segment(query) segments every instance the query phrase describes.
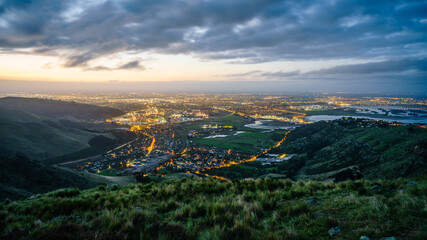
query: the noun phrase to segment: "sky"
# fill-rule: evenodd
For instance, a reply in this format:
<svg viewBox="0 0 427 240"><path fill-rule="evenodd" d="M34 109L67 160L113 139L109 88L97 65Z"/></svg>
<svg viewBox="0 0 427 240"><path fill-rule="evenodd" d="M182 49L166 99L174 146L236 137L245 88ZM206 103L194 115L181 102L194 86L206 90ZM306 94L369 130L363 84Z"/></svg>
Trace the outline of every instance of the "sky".
<svg viewBox="0 0 427 240"><path fill-rule="evenodd" d="M410 92L427 93L427 1L421 0L291 0L135 0L0 0L0 92L34 89L106 89L172 91L264 91L268 92L293 91L323 91Z"/></svg>

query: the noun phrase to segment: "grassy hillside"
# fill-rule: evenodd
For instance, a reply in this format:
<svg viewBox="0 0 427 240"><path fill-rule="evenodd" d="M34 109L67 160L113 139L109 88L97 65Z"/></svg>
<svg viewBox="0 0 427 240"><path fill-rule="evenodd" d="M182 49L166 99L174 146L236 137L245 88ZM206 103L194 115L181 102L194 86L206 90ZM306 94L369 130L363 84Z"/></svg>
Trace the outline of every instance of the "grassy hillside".
<svg viewBox="0 0 427 240"><path fill-rule="evenodd" d="M9 239L245 239L336 239L357 240L363 235L375 240L390 237L415 240L427 239L427 181L426 177L413 180L404 179L373 182L365 181L348 181L337 184L331 183L327 185L312 181L306 183L287 180L262 179L231 182L211 179L183 179L156 183L131 185L124 187L113 186L81 191L77 189L66 189L52 192L31 200L24 200L0 204L0 238Z"/></svg>
<svg viewBox="0 0 427 240"><path fill-rule="evenodd" d="M124 114L123 112L117 109L86 104L45 99L31 98L6 97L4 98L0 98L0 108L2 108L27 112L42 117L46 117L52 120L52 119L89 120L102 120Z"/></svg>
<svg viewBox="0 0 427 240"><path fill-rule="evenodd" d="M78 127L66 126L60 122L52 121L49 117L23 111L0 108L0 199L7 198L15 199L30 196L37 193L46 192L65 187L78 187L83 189L96 187L99 183L110 184L117 183L126 185L129 181L116 178L108 178L81 173L58 167L51 167L43 164L55 164L73 160L103 152L107 149L129 141L137 137L134 133L115 131L105 132L87 131ZM29 160L25 157L12 157L18 155L24 154L33 160L37 160L41 163Z"/></svg>
<svg viewBox="0 0 427 240"><path fill-rule="evenodd" d="M91 147L89 141L99 135L104 135L112 139L117 139L111 134L94 133L77 129L64 127L51 122L47 122L41 118L25 112L13 110L8 110L0 108L0 132L2 133L0 139L0 155L5 156L12 156L18 153L23 153L32 158L32 159L43 160L60 156L83 150Z"/></svg>
<svg viewBox="0 0 427 240"><path fill-rule="evenodd" d="M274 149L269 153L288 154L298 154L290 160L265 166L260 162L250 162L225 168L208 170L207 174L223 176L232 179L266 177L268 173L279 174L283 177L298 179L330 180L360 178L374 179L383 178L394 179L400 177L427 175L427 129L416 126L391 126L377 122L364 122L360 120L348 119L329 122L319 122L299 127L288 134L287 138L280 147Z"/></svg>
<svg viewBox="0 0 427 240"><path fill-rule="evenodd" d="M0 132L2 133L0 137L0 156L13 156L17 153L22 153L28 155L31 159L44 160L56 158L63 156L74 156L78 157L85 156L84 153L99 153L99 149L94 149L91 140L104 136L111 140L111 144L103 144L107 147L131 140L127 137L123 138L119 134L109 133L104 133L113 130L115 126L109 123L89 122L85 120L101 120L122 114L120 110L92 105L41 99L7 97L0 99ZM55 163L62 162L59 158ZM66 157L65 161L70 160Z"/></svg>
<svg viewBox="0 0 427 240"><path fill-rule="evenodd" d="M300 154L292 161L298 161L303 165L307 162L308 167L303 169L300 173L301 177L310 178L325 179L339 171L352 167L357 167L360 171L364 178L394 178L413 175L421 175L426 173L427 145L427 129L416 126L391 126L377 122L349 119L345 120L338 120L330 122L321 122L300 127L288 135L288 138L279 150L289 153L293 153Z"/></svg>
<svg viewBox="0 0 427 240"><path fill-rule="evenodd" d="M13 199L18 199L24 197L29 197L35 194L48 192L59 188L70 187L78 187L82 189L94 188L100 184L126 184L134 182L134 179L118 178L108 178L92 174L74 171L66 168L57 167L44 165L36 161L30 160L24 156L17 156L12 158L6 158L0 157L0 199L2 200L6 198Z"/></svg>
<svg viewBox="0 0 427 240"><path fill-rule="evenodd" d="M23 123L9 122L7 123L0 123L0 130L4 135L0 139L0 152L3 152L3 155L13 155L19 152L30 156L34 159L42 160L78 151L90 147L88 143L91 138L97 136L97 134L71 129L59 129L40 123Z"/></svg>
<svg viewBox="0 0 427 240"><path fill-rule="evenodd" d="M39 116L26 112L15 110L9 110L4 108L0 108L0 122L25 122L40 123L46 119L45 117Z"/></svg>

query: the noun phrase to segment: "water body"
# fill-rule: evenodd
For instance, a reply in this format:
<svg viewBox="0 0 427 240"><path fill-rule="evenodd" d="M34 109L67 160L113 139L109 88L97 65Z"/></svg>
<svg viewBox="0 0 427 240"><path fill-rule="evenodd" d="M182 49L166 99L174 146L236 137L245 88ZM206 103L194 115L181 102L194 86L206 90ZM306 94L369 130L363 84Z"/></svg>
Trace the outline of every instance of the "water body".
<svg viewBox="0 0 427 240"><path fill-rule="evenodd" d="M233 136L238 135L242 133L246 133L246 131L235 131L237 132L233 134L235 135Z"/></svg>
<svg viewBox="0 0 427 240"><path fill-rule="evenodd" d="M205 139L218 138L222 138L230 136L228 135L215 135L211 136L205 137Z"/></svg>
<svg viewBox="0 0 427 240"><path fill-rule="evenodd" d="M401 107L385 106L351 106L348 108L352 108L357 109L360 111L358 113L388 116L407 117L412 117L417 118L422 117L427 117L427 112L426 110L416 109L412 109L404 110L403 111ZM396 113L392 113L391 111L394 110L398 110L402 112ZM381 117L383 116L378 116Z"/></svg>
<svg viewBox="0 0 427 240"><path fill-rule="evenodd" d="M238 135L242 133L246 133L246 131L237 131L232 135L226 135L220 134L211 136L205 137L205 139L220 138L225 138L225 137Z"/></svg>
<svg viewBox="0 0 427 240"><path fill-rule="evenodd" d="M256 129L274 130L279 129L293 129L296 127L286 126L276 126L266 125L266 123L273 121L271 120L256 120L255 123L249 124L244 125L244 127L246 127Z"/></svg>
<svg viewBox="0 0 427 240"><path fill-rule="evenodd" d="M423 124L427 124L427 118L404 118L396 119L380 117L357 116L346 115L315 115L313 116L309 116L305 118L307 120L312 122L325 121L330 121L340 119L344 117L350 117L359 119L363 119L380 120L391 122L398 122L408 124L413 124L418 123Z"/></svg>

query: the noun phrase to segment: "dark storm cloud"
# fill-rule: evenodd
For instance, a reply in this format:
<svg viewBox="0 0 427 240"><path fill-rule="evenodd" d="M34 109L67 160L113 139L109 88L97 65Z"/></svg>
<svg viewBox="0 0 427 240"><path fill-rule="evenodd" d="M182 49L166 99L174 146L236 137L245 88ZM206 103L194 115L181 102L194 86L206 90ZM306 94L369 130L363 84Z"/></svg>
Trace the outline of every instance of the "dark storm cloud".
<svg viewBox="0 0 427 240"><path fill-rule="evenodd" d="M86 67L91 60L104 56L124 51L174 53L192 54L203 59L223 59L235 63L255 63L282 60L301 60L351 58L375 58L388 59L422 57L427 57L427 23L426 18L427 1L393 0L344 0L340 1L330 0L319 1L309 0L294 1L262 0L217 0L207 1L185 0L155 0L151 1L127 0L123 1L115 0L97 1L34 0L18 1L0 0L0 48L32 48L39 53L62 56L66 59L64 65L68 67ZM339 68L329 71L345 71ZM404 63L397 59L395 64ZM287 74L279 72L275 75Z"/></svg>

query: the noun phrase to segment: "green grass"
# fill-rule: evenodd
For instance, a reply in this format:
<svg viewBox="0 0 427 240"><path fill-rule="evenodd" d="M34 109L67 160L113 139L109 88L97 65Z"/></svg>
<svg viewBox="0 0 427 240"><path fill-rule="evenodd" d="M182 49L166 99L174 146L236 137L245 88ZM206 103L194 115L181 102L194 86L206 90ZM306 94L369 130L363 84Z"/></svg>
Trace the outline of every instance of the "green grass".
<svg viewBox="0 0 427 240"><path fill-rule="evenodd" d="M258 152L262 148L266 148L270 147L276 143L272 138L273 134L282 134L284 135L283 131L279 131L264 133L260 133L259 130L244 129L251 132L241 133L235 136L235 131L227 133L231 136L223 138L210 138L208 139L203 137L198 139L194 140L197 144L205 146L213 146L224 149L230 149L244 152L249 153L254 153Z"/></svg>
<svg viewBox="0 0 427 240"><path fill-rule="evenodd" d="M231 116L229 112L224 112L220 114L200 121L184 123L178 124L174 127L176 131L176 137L182 138L186 138L189 130L199 130L201 129L203 125L231 125L237 128L238 129L244 128L244 125L252 122L252 120L236 115L232 115Z"/></svg>
<svg viewBox="0 0 427 240"><path fill-rule="evenodd" d="M251 121L249 120L237 115L229 115L225 117L221 120L221 123L228 124L226 125L231 125L235 127L243 127L243 125Z"/></svg>
<svg viewBox="0 0 427 240"><path fill-rule="evenodd" d="M262 165L262 162L258 161L251 161L253 162L248 162L218 169L210 169L205 172L210 175L221 176L225 177L229 179L240 179L238 180L249 178L257 179L258 178L264 178L270 176L275 176L272 178L276 178L280 176L280 178L290 178L289 169L293 167L289 165L288 161L286 161L272 165Z"/></svg>
<svg viewBox="0 0 427 240"><path fill-rule="evenodd" d="M425 155L427 148L427 130L417 126L389 126L359 127L360 121L354 120L337 120L329 123L323 122L319 122L303 126L296 129L289 134L285 142L275 150L284 152L299 154L296 160L303 162L308 161L308 168L299 176L301 177L319 180L333 178L336 172L352 166L357 166L364 178L373 179L380 177L392 179L398 177L415 176L425 174ZM296 164L294 173L298 172L298 168L303 166Z"/></svg>
<svg viewBox="0 0 427 240"><path fill-rule="evenodd" d="M258 169L256 167L242 164L238 164L240 165L238 165L236 166L242 169L251 170Z"/></svg>
<svg viewBox="0 0 427 240"><path fill-rule="evenodd" d="M407 185L409 179L347 182L323 184L315 181L303 182L293 182L289 180L258 179L232 182L212 179L185 179L171 180L160 183L130 185L126 187L110 186L102 186L92 190L65 189L49 193L32 200L24 200L0 204L0 238L5 239L226 239L331 239L327 232L330 228L338 226L343 230L334 239L358 239L363 235L376 239L392 236L402 239L418 240L427 238L427 180L425 176L417 179L415 184ZM381 184L382 188L375 190L369 189L376 184ZM314 204L306 201L314 198Z"/></svg>
<svg viewBox="0 0 427 240"><path fill-rule="evenodd" d="M281 139L272 139L272 135L284 135L285 131L281 130L277 130L273 132L265 133L261 133L266 130L247 128L243 126L254 121L237 115L227 114L222 114L205 120L192 123L184 123L176 126L177 137L186 139L189 130L200 130L203 125L210 125L233 126L235 131L227 132L223 133L231 136L224 138L219 138L207 139L203 137L194 140L197 144L209 147L213 146L224 149L230 149L248 153L256 153L262 148L268 148ZM237 131L246 131L235 136L234 135Z"/></svg>
<svg viewBox="0 0 427 240"><path fill-rule="evenodd" d="M211 139L201 138L194 140L197 144L205 146L213 146L224 149L229 149L236 150L249 153L256 153L261 148L265 148L275 144L267 138L269 135L247 133L243 133L235 136L229 136L225 138L215 138Z"/></svg>

